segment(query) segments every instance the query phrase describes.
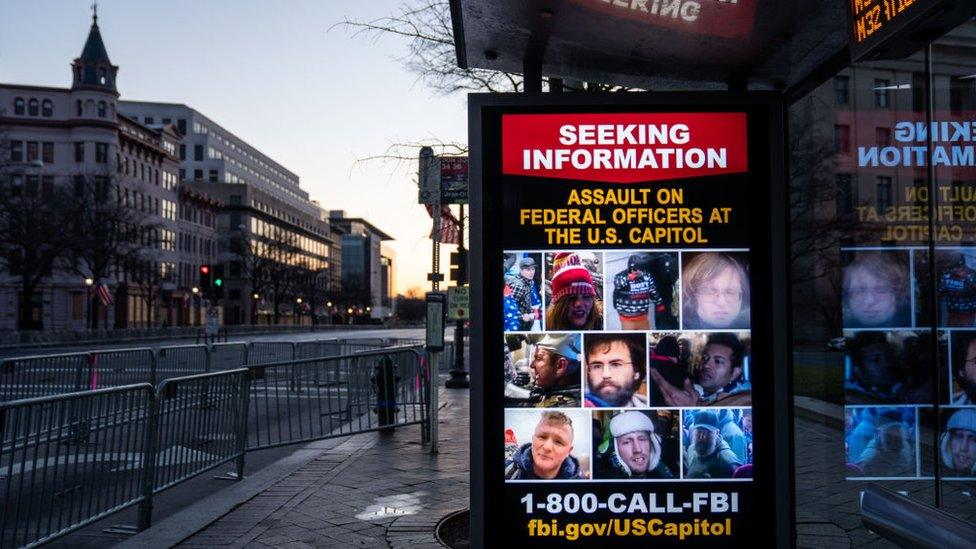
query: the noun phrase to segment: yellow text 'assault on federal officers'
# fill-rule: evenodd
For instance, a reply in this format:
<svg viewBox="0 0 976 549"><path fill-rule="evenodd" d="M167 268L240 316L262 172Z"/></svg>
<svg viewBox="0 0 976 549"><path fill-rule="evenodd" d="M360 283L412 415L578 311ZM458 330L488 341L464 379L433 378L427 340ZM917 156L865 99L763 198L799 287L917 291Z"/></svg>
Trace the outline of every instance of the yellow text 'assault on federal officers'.
<svg viewBox="0 0 976 549"><path fill-rule="evenodd" d="M615 208L608 212L595 208L548 208L538 209L528 208L519 210L519 225L554 226L603 225L610 223L621 225L686 225L702 223L704 218L702 208L672 207L663 208Z"/></svg>

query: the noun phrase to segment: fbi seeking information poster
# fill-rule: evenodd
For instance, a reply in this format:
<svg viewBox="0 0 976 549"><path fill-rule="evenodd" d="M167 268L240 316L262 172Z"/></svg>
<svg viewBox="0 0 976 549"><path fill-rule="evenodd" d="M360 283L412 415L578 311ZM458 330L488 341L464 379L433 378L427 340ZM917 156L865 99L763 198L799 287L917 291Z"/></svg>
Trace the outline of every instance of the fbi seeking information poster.
<svg viewBox="0 0 976 549"><path fill-rule="evenodd" d="M757 195L769 186L767 164L755 170L752 146L764 146L750 138L751 115L745 111L670 108L666 110L642 109L528 111L511 109L493 118L487 133L498 148L484 155L483 193L491 196L483 270L486 290L483 315L502 321L485 323L483 370L486 396L484 446L488 493L501 498L487 503L503 524L500 541L576 547L588 544L723 546L762 539L763 517L757 516L757 475L772 462L761 454L772 445L756 425L769 407L759 407L773 364L755 349L754 319L763 312L755 299L768 291L757 286L757 220L770 218Z"/></svg>

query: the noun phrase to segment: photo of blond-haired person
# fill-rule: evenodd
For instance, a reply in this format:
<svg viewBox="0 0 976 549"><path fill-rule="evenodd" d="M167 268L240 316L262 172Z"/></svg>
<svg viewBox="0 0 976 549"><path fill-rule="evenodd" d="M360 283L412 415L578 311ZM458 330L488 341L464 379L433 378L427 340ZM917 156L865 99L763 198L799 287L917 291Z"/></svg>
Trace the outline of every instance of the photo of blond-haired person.
<svg viewBox="0 0 976 549"><path fill-rule="evenodd" d="M577 480L590 478L591 418L589 412L578 410L505 410L505 480Z"/></svg>
<svg viewBox="0 0 976 549"><path fill-rule="evenodd" d="M682 295L682 324L684 329L748 329L750 324L748 264L744 253L729 253L703 252L701 253L684 253L682 259L683 264L681 281Z"/></svg>
<svg viewBox="0 0 976 549"><path fill-rule="evenodd" d="M851 254L849 263L844 267L843 278L843 319L845 328L902 327L910 326L909 262L907 252L862 251Z"/></svg>

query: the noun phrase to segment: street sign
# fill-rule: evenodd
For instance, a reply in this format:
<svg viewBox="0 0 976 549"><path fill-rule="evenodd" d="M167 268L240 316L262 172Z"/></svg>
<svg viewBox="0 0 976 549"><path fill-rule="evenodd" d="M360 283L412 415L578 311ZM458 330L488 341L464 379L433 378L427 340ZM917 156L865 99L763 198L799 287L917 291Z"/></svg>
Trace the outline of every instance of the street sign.
<svg viewBox="0 0 976 549"><path fill-rule="evenodd" d="M788 287L782 97L776 93L715 93L512 96L470 95L472 349L472 430L472 546L620 547L784 545L789 538L790 473L786 336ZM720 356L728 361L720 374L699 365Z"/></svg>
<svg viewBox="0 0 976 549"><path fill-rule="evenodd" d="M448 318L452 320L468 320L469 316L469 297L470 295L468 287L450 287L448 290Z"/></svg>
<svg viewBox="0 0 976 549"><path fill-rule="evenodd" d="M205 332L207 336L214 336L218 335L219 329L219 319L216 310L211 308L208 312L205 323Z"/></svg>
<svg viewBox="0 0 976 549"><path fill-rule="evenodd" d="M440 157L440 166L441 204L468 204L468 157Z"/></svg>
<svg viewBox="0 0 976 549"><path fill-rule="evenodd" d="M428 351L442 351L444 347L445 315L446 295L442 292L428 292L426 295L426 315L425 346Z"/></svg>
<svg viewBox="0 0 976 549"><path fill-rule="evenodd" d="M419 192L419 204L424 205L435 205L439 204L441 191L440 184L440 163L439 158L433 155L433 149L429 147L423 147L420 151L418 176Z"/></svg>
<svg viewBox="0 0 976 549"><path fill-rule="evenodd" d="M420 152L418 173L419 193L418 202L423 205L454 204L468 204L468 157L435 156L431 147L423 147Z"/></svg>

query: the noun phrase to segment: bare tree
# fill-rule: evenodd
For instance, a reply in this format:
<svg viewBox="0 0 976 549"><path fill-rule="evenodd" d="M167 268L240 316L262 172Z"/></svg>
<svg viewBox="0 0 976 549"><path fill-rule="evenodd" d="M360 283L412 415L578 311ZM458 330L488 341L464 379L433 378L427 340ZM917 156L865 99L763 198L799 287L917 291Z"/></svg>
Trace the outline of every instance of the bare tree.
<svg viewBox="0 0 976 549"><path fill-rule="evenodd" d="M331 27L343 27L352 31L354 35L363 35L375 38L385 35L394 35L409 39L408 53L398 58L405 67L439 94L474 91L481 92L519 92L522 87L522 75L483 69L467 69L458 67L449 4L448 0L417 0L401 3L393 15L367 21L347 19Z"/></svg>
<svg viewBox="0 0 976 549"><path fill-rule="evenodd" d="M317 323L316 307L319 302L324 303L327 291L328 277L327 269L317 268L306 258L302 258L294 268L292 278L294 282L295 292L309 308L313 325Z"/></svg>
<svg viewBox="0 0 976 549"><path fill-rule="evenodd" d="M841 332L842 259L840 249L863 228L854 214L856 182L852 173L849 180L837 177L837 158L832 137L819 134L817 118L833 107L821 104L815 93L793 105L790 112L789 159L789 199L791 232L790 237L793 292L796 318L818 323L830 333Z"/></svg>
<svg viewBox="0 0 976 549"><path fill-rule="evenodd" d="M385 152L378 154L357 158L354 165L363 168L367 165L374 164L389 170L391 173L406 169L415 171L420 151L424 147L432 148L435 156L466 156L469 152L466 144L447 142L435 139L427 139L415 141L393 143L388 146Z"/></svg>
<svg viewBox="0 0 976 549"><path fill-rule="evenodd" d="M111 175L88 175L73 176L71 195L68 201L70 213L65 224L71 236L68 265L70 269L82 276L91 278L96 284L103 283L112 273L113 266L117 272L126 265L130 265L148 249L156 247L160 241L158 228L146 223L136 211L125 203L121 187ZM95 296L90 296L89 328L96 328L98 300Z"/></svg>
<svg viewBox="0 0 976 549"><path fill-rule="evenodd" d="M155 261L151 252L145 250L141 253L136 253L127 258L127 262L124 267L128 279L139 291L140 297L147 306L146 321L149 326L154 326L157 320L154 315L156 306L165 284L172 281L172 273L168 270L164 272L159 263Z"/></svg>
<svg viewBox="0 0 976 549"><path fill-rule="evenodd" d="M407 69L438 94L447 95L458 92L484 92L493 93L520 92L523 88L523 78L521 74L477 68L462 68L458 67L449 0L410 0L402 2L391 15L366 21L347 18L331 27L344 27L354 34L376 39L388 35L409 39L408 52L396 59ZM562 81L563 88L572 91L630 91L636 89L610 84L584 82L574 85ZM544 86L549 86L549 77L543 77Z"/></svg>
<svg viewBox="0 0 976 549"><path fill-rule="evenodd" d="M18 279L20 293L17 325L19 330L43 329L42 325L34 322L32 318L32 298L40 284L52 274L68 249L69 242L63 220L65 213L66 196L64 188L56 186L49 180L39 183L39 175L25 174L23 169L9 163L5 166L0 163L0 265L13 277ZM1 150L0 158L9 158Z"/></svg>
<svg viewBox="0 0 976 549"><path fill-rule="evenodd" d="M266 243L266 253L272 260L268 267L268 287L272 293L273 319L275 324L280 323L281 305L291 300L294 295L294 281L295 267L298 257L297 239L292 232L276 229L274 234Z"/></svg>
<svg viewBox="0 0 976 549"><path fill-rule="evenodd" d="M273 261L269 255L265 253L265 243L252 238L246 238L240 233L230 238L229 249L240 265L240 277L246 284L250 293L260 296L264 294L268 288L270 268ZM251 306L250 323L257 324L257 302Z"/></svg>
<svg viewBox="0 0 976 549"><path fill-rule="evenodd" d="M231 239L230 250L241 263L241 277L249 285L251 293L260 294L271 293L274 308L273 319L276 325L280 318L280 304L291 295L291 287L299 251L297 239L294 233L276 227L268 237L254 236L250 238L243 237L243 231ZM253 306L251 316L251 323L256 323L257 307Z"/></svg>

